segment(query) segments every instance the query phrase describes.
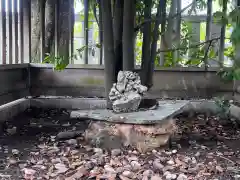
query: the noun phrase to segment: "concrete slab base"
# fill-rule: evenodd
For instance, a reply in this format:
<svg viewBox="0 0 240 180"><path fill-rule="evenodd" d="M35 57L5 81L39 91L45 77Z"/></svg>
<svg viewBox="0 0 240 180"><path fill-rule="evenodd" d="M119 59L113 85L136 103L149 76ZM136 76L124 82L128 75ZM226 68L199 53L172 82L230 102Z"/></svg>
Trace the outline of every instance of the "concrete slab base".
<svg viewBox="0 0 240 180"><path fill-rule="evenodd" d="M95 120L112 122L116 123L135 124L155 124L160 123L165 120L168 119L181 112L183 108L187 105L188 105L189 101L159 101L159 107L153 110L141 111L125 113L115 113L111 110L104 109L88 110L82 110L72 111L70 115L71 118L89 118Z"/></svg>

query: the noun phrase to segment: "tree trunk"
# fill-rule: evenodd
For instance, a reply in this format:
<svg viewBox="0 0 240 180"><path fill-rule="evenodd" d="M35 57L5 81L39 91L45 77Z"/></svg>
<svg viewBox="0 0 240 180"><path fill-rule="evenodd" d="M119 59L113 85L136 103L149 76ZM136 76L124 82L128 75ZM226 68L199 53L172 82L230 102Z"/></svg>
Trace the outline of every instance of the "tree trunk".
<svg viewBox="0 0 240 180"><path fill-rule="evenodd" d="M162 20L162 9L166 3L166 0L159 0L159 5L158 5L156 17L157 21L155 23L153 34L152 42L151 47L151 53L148 71L149 72L145 75L147 79L146 84L148 88L152 87L153 83L153 74L155 66L156 53L157 47L157 42L159 38L159 26Z"/></svg>
<svg viewBox="0 0 240 180"><path fill-rule="evenodd" d="M84 33L85 46L86 46L84 50L84 63L87 64L88 64L88 20L89 12L88 14L89 10L89 4L88 0L84 0L84 29L85 35Z"/></svg>
<svg viewBox="0 0 240 180"><path fill-rule="evenodd" d="M165 32L164 30L164 33L161 38L162 38L162 42L161 46L162 44L161 50L168 49L173 47L173 39L175 38L176 34L174 27L174 25L176 21L176 17L174 18L169 18L167 22L167 27ZM170 12L169 13L168 17L170 17L174 16L175 13L176 15L177 7L177 1L175 0L171 0ZM164 58L166 53L162 53L161 58L161 59ZM173 55L173 64L175 64L175 60Z"/></svg>
<svg viewBox="0 0 240 180"><path fill-rule="evenodd" d="M70 1L63 1L62 5L60 1L52 0L46 0L45 3L45 53L53 53L54 49L54 37L55 27L54 29L55 23L55 3L59 3L60 12L59 17L59 28L58 26L59 31L58 35L60 40L60 49L63 49L63 51L60 50L61 54L65 54L67 61L66 59L66 63L69 58L69 53L66 51L70 50L67 48L69 40L69 33L68 26L66 26L66 22L68 22L69 9L68 8L70 4ZM40 32L41 28L40 17L40 12L41 0L31 0L31 56L32 62L36 63L40 63L40 56L41 52L40 43ZM63 29L60 28L63 27Z"/></svg>
<svg viewBox="0 0 240 180"><path fill-rule="evenodd" d="M135 20L134 22L135 16L135 1L133 0L125 0L124 3L123 25L123 70L126 70L133 71L134 67L134 62L135 64L134 57L134 26Z"/></svg>
<svg viewBox="0 0 240 180"><path fill-rule="evenodd" d="M58 0L59 6L59 13L58 22L59 20L58 26L60 27L57 27L59 31L59 36L58 34L59 42L58 46L59 52L59 56L64 59L62 59L64 64L66 65L69 64L69 58L70 60L69 53L69 47L71 39L70 37L71 31L71 27L69 27L69 23L65 23L68 22L69 22L69 6L73 5L70 0L66 1L67 0Z"/></svg>
<svg viewBox="0 0 240 180"><path fill-rule="evenodd" d="M103 24L103 34L104 52L104 56L105 72L104 70L105 76L105 91L107 102L107 108L111 109L112 107L111 101L109 99L109 93L111 89L115 79L115 63L114 46L113 31L113 27L111 9L111 0L101 0L101 4L103 11L102 10Z"/></svg>
<svg viewBox="0 0 240 180"><path fill-rule="evenodd" d="M31 0L31 59L33 63L40 63L40 32L41 28L40 23L40 10L41 0Z"/></svg>
<svg viewBox="0 0 240 180"><path fill-rule="evenodd" d="M113 29L114 35L114 49L116 61L115 70L115 78L117 79L117 73L123 69L123 46L122 42L123 30L123 16L124 0L116 0L115 3L114 21L114 25Z"/></svg>
<svg viewBox="0 0 240 180"><path fill-rule="evenodd" d="M168 47L166 48L171 48L173 44L173 34L177 33L175 32L174 31L174 22L176 21L175 19L177 18L170 18L169 20L168 18L167 30L165 34L166 34L165 38L165 42L166 42ZM174 16L175 13L176 15L177 2L176 0L172 0L170 9L169 16L170 17Z"/></svg>
<svg viewBox="0 0 240 180"><path fill-rule="evenodd" d="M102 7L103 6L99 5L99 36L100 50L100 65L104 64L103 63L103 27L102 12Z"/></svg>
<svg viewBox="0 0 240 180"><path fill-rule="evenodd" d="M165 49L164 43L165 39L164 32L165 34L166 28L166 8L167 4L165 2L165 4L162 8L162 14L161 12L162 16L161 31L161 40L160 49L163 50ZM165 60L164 55L164 54L162 51L160 54L160 60L159 64L160 66L164 66L164 58Z"/></svg>
<svg viewBox="0 0 240 180"><path fill-rule="evenodd" d="M150 63L151 43L151 22L146 22L143 27L143 37L142 54L141 71L141 78L142 84L147 85L147 79L146 75L148 72L148 67ZM144 21L151 19L151 12L152 0L144 0L145 7L144 10Z"/></svg>
<svg viewBox="0 0 240 180"><path fill-rule="evenodd" d="M175 21L175 22L176 38L174 43L175 45L175 47L179 48L181 39L181 12L182 8L181 3L182 5L182 0L178 0L177 3L177 14L179 14L179 17L178 15ZM178 50L174 52L174 60L176 60L177 61L177 65L179 65L178 60L179 60L180 56L180 54Z"/></svg>
<svg viewBox="0 0 240 180"><path fill-rule="evenodd" d="M45 53L54 53L54 35L55 27L54 29L55 21L55 6L56 0L48 0L46 1L45 10Z"/></svg>
<svg viewBox="0 0 240 180"><path fill-rule="evenodd" d="M212 0L208 0L207 3L207 18L206 22L207 20L206 25L206 36L205 41L209 41L211 38L211 34L212 18ZM205 60L204 58L204 61L205 69L207 69L208 63L208 57L207 55ZM209 47L208 48L209 44L207 42L205 49L206 50L204 51L208 51ZM206 52L207 53L209 52Z"/></svg>
<svg viewBox="0 0 240 180"><path fill-rule="evenodd" d="M225 42L225 38L226 26L224 23L221 28L220 43L218 54L219 62L221 67L223 66L224 60L224 56ZM226 14L227 8L227 0L224 0L223 3L222 11L225 15Z"/></svg>

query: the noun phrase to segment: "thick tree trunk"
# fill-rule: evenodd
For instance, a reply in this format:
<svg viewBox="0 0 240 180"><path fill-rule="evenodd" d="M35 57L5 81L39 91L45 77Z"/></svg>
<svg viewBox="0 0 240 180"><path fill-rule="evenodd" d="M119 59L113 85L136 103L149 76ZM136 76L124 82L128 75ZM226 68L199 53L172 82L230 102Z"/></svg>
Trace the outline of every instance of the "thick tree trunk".
<svg viewBox="0 0 240 180"><path fill-rule="evenodd" d="M207 3L207 17L206 22L207 20L206 25L206 36L205 41L209 41L211 38L211 34L212 18L212 0L208 0ZM208 52L206 52L207 51L209 50L209 44L207 43L205 48L206 56L207 55L205 60L204 58L204 64L206 70L208 66Z"/></svg>
<svg viewBox="0 0 240 180"><path fill-rule="evenodd" d="M103 24L103 34L104 52L105 76L105 92L107 100L107 108L112 108L111 101L110 103L109 97L109 93L111 89L115 79L115 64L114 45L113 32L113 28L111 9L111 0L101 0L101 4L103 11L102 10Z"/></svg>
<svg viewBox="0 0 240 180"><path fill-rule="evenodd" d="M114 20L114 25L113 29L114 35L114 49L116 61L115 68L115 77L117 80L117 75L119 71L123 69L123 45L122 41L123 31L123 16L124 0L116 0L115 3Z"/></svg>
<svg viewBox="0 0 240 180"><path fill-rule="evenodd" d="M135 14L135 1L133 0L125 0L124 2L124 6L123 25L123 70L127 70L132 71L134 68L134 62L135 64L134 57L134 32Z"/></svg>
<svg viewBox="0 0 240 180"><path fill-rule="evenodd" d="M41 0L31 0L31 59L33 63L40 63L40 32L41 28L40 23L40 10Z"/></svg>
<svg viewBox="0 0 240 180"><path fill-rule="evenodd" d="M169 19L168 20L167 29L165 39L166 44L167 42L167 48L171 48L173 44L173 34L175 34L174 29L174 23L176 22L176 18L171 18ZM172 0L170 9L169 16L170 17L174 16L175 13L176 15L177 6L177 2L176 0Z"/></svg>
<svg viewBox="0 0 240 180"><path fill-rule="evenodd" d="M102 7L103 6L99 5L99 36L100 50L100 65L104 64L103 63L103 27L102 12Z"/></svg>
<svg viewBox="0 0 240 180"><path fill-rule="evenodd" d="M62 59L64 64L66 65L69 64L70 57L69 56L69 47L71 39L70 38L71 32L71 28L69 27L69 23L65 23L68 22L69 22L69 8L72 4L70 0L66 1L67 0L58 0L59 6L59 14L58 21L59 21L58 25L59 35L58 33L59 42L58 46L59 52L59 56L64 59Z"/></svg>
<svg viewBox="0 0 240 180"><path fill-rule="evenodd" d="M177 48L179 48L181 39L181 15L179 15L176 19L176 41L175 43ZM182 0L178 0L177 3L177 14L181 14L182 7L181 3L182 5ZM176 51L175 54L175 58L178 60L180 58L180 54L179 51Z"/></svg>
<svg viewBox="0 0 240 180"><path fill-rule="evenodd" d="M86 46L84 52L84 63L87 64L88 64L88 17L89 13L88 15L89 9L89 4L88 0L84 0L84 33L85 31L84 35L85 45Z"/></svg>
<svg viewBox="0 0 240 180"><path fill-rule="evenodd" d="M164 35L162 37L162 46L161 50L168 49L173 47L173 40L176 35L176 33L174 27L174 26L176 22L176 18L177 17L168 19L167 23L167 27L165 33L164 31ZM175 0L171 0L170 12L169 13L168 17L170 17L174 16L175 13L176 15L177 7L177 1ZM163 53L161 57L162 58L164 58L166 53ZM173 64L174 62L174 57L173 55Z"/></svg>
<svg viewBox="0 0 240 180"><path fill-rule="evenodd" d="M159 26L161 22L162 14L162 9L166 3L166 0L159 0L159 4L157 10L156 19L158 19L155 23L153 34L152 42L151 47L151 53L148 71L149 72L145 75L147 78L146 84L148 88L152 87L153 83L153 74L155 66L156 53L157 47L157 42L159 38Z"/></svg>
<svg viewBox="0 0 240 180"><path fill-rule="evenodd" d="M221 28L220 43L220 45L218 53L218 57L220 65L222 68L224 61L224 57L225 41L226 26L224 23ZM225 15L227 11L227 0L224 0L223 3L222 11Z"/></svg>
<svg viewBox="0 0 240 180"><path fill-rule="evenodd" d="M39 2L42 0L31 0L31 56L32 62L36 63L40 63L40 56L41 52L40 37L41 33L39 32L41 31L40 14L41 3ZM45 3L45 45L44 52L47 53L53 53L54 51L54 37L55 27L54 29L55 21L55 4L58 1L54 0L46 0Z"/></svg>
<svg viewBox="0 0 240 180"><path fill-rule="evenodd" d="M146 76L148 72L150 62L151 44L151 22L146 22L143 27L143 37L142 54L141 71L141 78L142 84L147 85L147 78ZM144 10L144 19L145 21L149 19L151 19L151 12L152 0L144 0L145 7Z"/></svg>
<svg viewBox="0 0 240 180"><path fill-rule="evenodd" d="M55 21L55 5L57 1L55 0L48 0L46 1L45 10L45 53L53 53L54 51L54 35L55 27L54 29Z"/></svg>
<svg viewBox="0 0 240 180"><path fill-rule="evenodd" d="M166 5L167 5L165 2L165 6L162 7L162 16L161 31L162 36L161 34L161 40L160 49L163 50L166 48L164 44L165 39L165 35L164 34L166 30ZM162 51L160 54L160 60L159 64L160 66L164 66L164 58L165 60L164 54Z"/></svg>

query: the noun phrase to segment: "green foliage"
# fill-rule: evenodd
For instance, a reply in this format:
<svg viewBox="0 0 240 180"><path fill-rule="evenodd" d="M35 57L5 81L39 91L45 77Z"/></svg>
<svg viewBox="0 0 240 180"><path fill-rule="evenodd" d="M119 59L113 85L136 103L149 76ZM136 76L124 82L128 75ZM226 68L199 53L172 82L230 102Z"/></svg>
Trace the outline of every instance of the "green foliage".
<svg viewBox="0 0 240 180"><path fill-rule="evenodd" d="M235 53L236 47L237 46L240 44L240 9L239 7L235 7L229 14L225 14L222 12L218 11L214 13L214 16L215 22L219 23L219 22L223 25L229 26L233 28L233 30L230 36L230 39L232 43L232 46L224 49L224 55L228 57L232 60L234 61L234 63L233 67L229 68L225 68L223 67L217 74L225 81L231 81L240 80L240 67L238 61L240 60L236 59ZM219 4L222 5L225 3L229 3L231 1L227 0L219 0Z"/></svg>
<svg viewBox="0 0 240 180"><path fill-rule="evenodd" d="M80 22L75 22L74 27L74 34L76 35L77 34L81 34L83 29L83 24Z"/></svg>
<svg viewBox="0 0 240 180"><path fill-rule="evenodd" d="M174 55L173 51L165 52L165 62L164 66L175 66L178 62L185 66L200 66L206 62L202 62L206 59L216 59L217 55L212 45L208 48L207 48L208 44L207 43L200 46L194 47L195 48L190 47L190 40L192 43L192 37L194 32L192 32L192 24L186 22L182 19L181 28L181 32L180 45L178 45L179 59L173 59ZM227 9L232 11L225 14L221 11L214 12L213 18L214 22L222 25L224 24L230 27L234 27L233 32L227 37L231 38L231 42L236 45L240 39L240 26L238 25L240 20L239 15L240 12L238 8L232 9ZM135 47L136 61L139 65L141 63L142 49L142 34L141 28L136 37L136 45ZM144 20L143 13L144 15L144 5L143 0L136 0L136 24L141 24ZM207 6L207 0L192 0L195 2L191 8L192 11L205 9ZM89 13L89 20L95 18L94 13L93 14L94 8L99 6L98 1L94 0L90 0L89 3L90 10ZM224 54L226 56L233 60L235 55L234 52L234 46L225 49ZM230 0L213 0L213 6L218 2L220 6L217 7L218 10L226 2L230 4ZM157 6L160 0L153 0L152 11L153 18L156 12ZM93 25L94 33L94 39L98 40L97 39L99 34L97 30L95 32L96 26L95 22ZM83 48L87 47L82 47L78 49L78 56L82 57ZM205 39L205 32L201 32L200 36L202 41L206 40ZM158 65L160 57L158 53L154 64ZM82 32L82 27L80 25L76 28L76 32ZM172 0L167 0L167 9L169 9ZM205 24L201 28L205 30ZM152 23L152 30L154 26L154 23ZM158 46L160 45L160 41L158 41ZM206 49L208 50L206 58ZM77 1L83 2L83 0L79 0ZM95 51L93 47L93 55ZM184 58L188 55L188 59ZM219 71L219 75L221 74ZM229 74L229 72L226 73Z"/></svg>
<svg viewBox="0 0 240 180"><path fill-rule="evenodd" d="M136 55L135 59L136 57L136 62L137 64L141 64L142 52L142 43L143 45L142 38L142 34L143 33L139 32L136 38L135 53Z"/></svg>
<svg viewBox="0 0 240 180"><path fill-rule="evenodd" d="M218 115L223 118L229 118L230 116L230 108L231 104L229 100L228 100L223 97L218 97L214 99L216 106L217 104L219 114Z"/></svg>
<svg viewBox="0 0 240 180"><path fill-rule="evenodd" d="M240 68L233 67L231 68L222 68L217 72L217 76L218 74L221 78L223 80L226 82L230 82L236 80L240 80Z"/></svg>
<svg viewBox="0 0 240 180"><path fill-rule="evenodd" d="M51 54L47 53L43 62L43 63L47 63L55 65L54 66L54 68L52 69L59 71L60 71L66 68L68 64L66 61L66 60L64 56L57 56L57 57Z"/></svg>
<svg viewBox="0 0 240 180"><path fill-rule="evenodd" d="M227 15L220 11L218 11L214 13L213 18L214 23L221 25L223 25L228 24L228 20Z"/></svg>
<svg viewBox="0 0 240 180"><path fill-rule="evenodd" d="M240 43L240 26L236 26L233 31L231 35L231 40L234 45L238 45L236 44Z"/></svg>
<svg viewBox="0 0 240 180"><path fill-rule="evenodd" d="M50 53L45 54L45 57L43 63L51 64L53 65L53 69L57 71L61 71L65 69L73 60L77 60L79 56L81 58L82 58L82 54L85 49L86 48L90 48L90 47L94 49L94 53L95 52L95 48L99 48L102 46L99 44L93 44L95 45L85 46L80 47L82 48L76 49L77 53L78 54L73 54L73 55L67 58L66 56L62 55L55 56L54 54L48 54Z"/></svg>

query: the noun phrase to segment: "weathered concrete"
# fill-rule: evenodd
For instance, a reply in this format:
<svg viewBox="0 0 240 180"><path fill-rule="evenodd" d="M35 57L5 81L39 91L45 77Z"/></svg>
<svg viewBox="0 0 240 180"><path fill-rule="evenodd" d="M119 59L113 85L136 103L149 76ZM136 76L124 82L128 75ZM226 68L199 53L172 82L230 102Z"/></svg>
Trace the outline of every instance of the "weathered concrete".
<svg viewBox="0 0 240 180"><path fill-rule="evenodd" d="M26 96L29 96L29 73L28 64L22 64L20 65L1 65L0 68L0 105L22 98Z"/></svg>
<svg viewBox="0 0 240 180"><path fill-rule="evenodd" d="M106 101L105 99L91 98L76 98L60 97L56 97L46 96L48 97L40 96L42 97L35 98L31 98L30 101L31 106L43 108L57 108L72 109L70 110L77 109L87 110L92 109L105 109L106 107Z"/></svg>
<svg viewBox="0 0 240 180"><path fill-rule="evenodd" d="M104 86L104 66L84 65L86 66L78 65L72 65L63 71L59 72L54 72L50 66L44 65L37 65L31 64L30 72L32 77L30 91L32 96L45 95L61 96L84 97L105 97ZM161 69L156 69L154 73L153 82L154 85L147 94L148 97L157 98L167 97L180 98L209 98L223 94L231 96L232 92L233 83L225 83L216 75L217 69L211 69L207 72L200 68L163 68ZM140 70L136 69L136 73Z"/></svg>
<svg viewBox="0 0 240 180"><path fill-rule="evenodd" d="M14 101L11 102L0 106L0 122L3 122L15 116L24 111L28 108L30 107L30 103L29 99L28 99L22 98L24 99L21 99Z"/></svg>
<svg viewBox="0 0 240 180"><path fill-rule="evenodd" d="M184 106L188 105L189 101L159 101L159 107L153 110L141 111L125 113L117 113L117 114L110 110L104 109L88 110L84 110L72 111L70 115L72 119L73 118L88 118L101 121L105 121L117 123L136 124L161 124L163 120L167 120L177 114L181 112L184 107Z"/></svg>

